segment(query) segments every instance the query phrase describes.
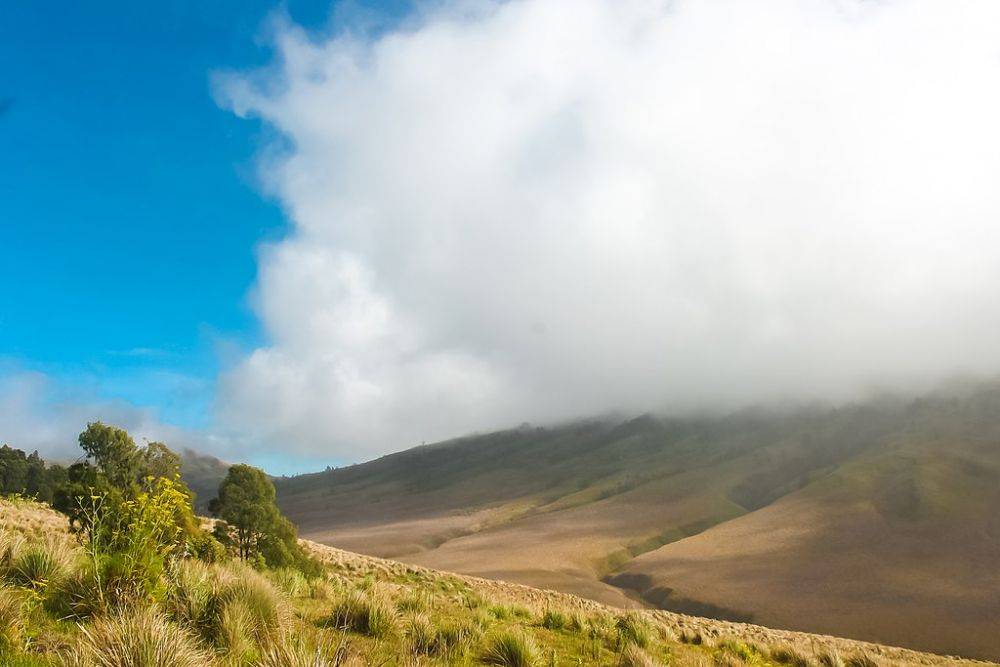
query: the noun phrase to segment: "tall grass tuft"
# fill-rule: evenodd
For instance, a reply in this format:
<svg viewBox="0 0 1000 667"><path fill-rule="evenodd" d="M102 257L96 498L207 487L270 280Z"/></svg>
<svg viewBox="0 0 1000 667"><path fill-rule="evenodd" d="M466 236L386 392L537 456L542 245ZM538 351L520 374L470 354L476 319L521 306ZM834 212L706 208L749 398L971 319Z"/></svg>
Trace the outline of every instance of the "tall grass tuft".
<svg viewBox="0 0 1000 667"><path fill-rule="evenodd" d="M629 644L633 644L641 648L645 648L651 643L651 631L648 623L636 613L626 613L618 617L615 624L619 646L623 647Z"/></svg>
<svg viewBox="0 0 1000 667"><path fill-rule="evenodd" d="M548 609L543 615L541 621L541 626L551 630L558 630L567 628L569 625L569 620L566 614L558 610Z"/></svg>
<svg viewBox="0 0 1000 667"><path fill-rule="evenodd" d="M239 578L224 584L211 603L215 638L224 645L228 642L232 649L241 648L248 641L260 646L266 646L281 631L285 618L283 601L278 593L268 581L258 574L249 571Z"/></svg>
<svg viewBox="0 0 1000 667"><path fill-rule="evenodd" d="M622 651L617 664L620 667L657 667L657 662L642 649L633 644L628 644Z"/></svg>
<svg viewBox="0 0 1000 667"><path fill-rule="evenodd" d="M20 650L24 646L25 633L23 601L19 595L13 591L5 588L0 588L0 657Z"/></svg>
<svg viewBox="0 0 1000 667"><path fill-rule="evenodd" d="M423 614L414 614L405 621L404 632L410 647L411 652L416 655L428 655L435 652L437 635L436 629L427 616Z"/></svg>
<svg viewBox="0 0 1000 667"><path fill-rule="evenodd" d="M65 575L67 568L66 560L59 552L60 547L53 542L47 543L34 543L21 548L12 560L7 575L8 580L17 585L31 588L37 590L43 590L56 583Z"/></svg>
<svg viewBox="0 0 1000 667"><path fill-rule="evenodd" d="M270 579L276 587L287 595L292 598L305 596L309 593L310 589L309 583L303 574L299 570L292 568L281 568L272 571L268 574Z"/></svg>
<svg viewBox="0 0 1000 667"><path fill-rule="evenodd" d="M122 612L99 618L92 623L81 627L81 640L76 650L76 658L79 664L97 667L208 667L210 663L209 657L196 647L192 639L180 628L171 624L151 607L127 612Z"/></svg>
<svg viewBox="0 0 1000 667"><path fill-rule="evenodd" d="M172 564L168 574L169 584L168 591L164 605L168 613L173 620L200 634L206 634L211 626L219 584L216 569L197 560L181 560Z"/></svg>
<svg viewBox="0 0 1000 667"><path fill-rule="evenodd" d="M782 646L772 647L770 651L770 656L771 660L779 664L788 665L792 667L809 667L811 663L807 657L795 649L789 646L781 645Z"/></svg>
<svg viewBox="0 0 1000 667"><path fill-rule="evenodd" d="M331 614L330 621L334 627L355 632L377 638L381 638L394 634L397 629L397 620L396 611L384 593L374 588L367 592L355 591L348 594L336 603Z"/></svg>
<svg viewBox="0 0 1000 667"><path fill-rule="evenodd" d="M531 667L538 663L538 653L533 642L522 633L510 631L503 631L490 638L480 658L484 664L495 665L503 667Z"/></svg>
<svg viewBox="0 0 1000 667"><path fill-rule="evenodd" d="M879 667L879 662L867 652L863 652L850 657L846 661L847 667Z"/></svg>
<svg viewBox="0 0 1000 667"><path fill-rule="evenodd" d="M816 659L821 667L845 667L844 661L838 652L834 649L831 649L820 654Z"/></svg>

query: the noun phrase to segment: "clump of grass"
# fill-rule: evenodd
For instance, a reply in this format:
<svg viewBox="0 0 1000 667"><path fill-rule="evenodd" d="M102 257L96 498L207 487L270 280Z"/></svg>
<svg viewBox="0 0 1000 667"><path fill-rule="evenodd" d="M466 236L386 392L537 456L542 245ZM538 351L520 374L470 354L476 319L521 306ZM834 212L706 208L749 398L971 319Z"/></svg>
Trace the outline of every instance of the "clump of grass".
<svg viewBox="0 0 1000 667"><path fill-rule="evenodd" d="M509 606L510 613L513 618L524 619L530 619L533 615L531 609L522 605L514 604Z"/></svg>
<svg viewBox="0 0 1000 667"><path fill-rule="evenodd" d="M258 659L254 660L254 667L334 667L339 664L344 652L343 644L335 650L325 646L308 642L298 636L287 636L263 649ZM331 655L335 656L332 660L327 656Z"/></svg>
<svg viewBox="0 0 1000 667"><path fill-rule="evenodd" d="M727 655L735 657L746 663L750 663L758 661L761 655L757 647L736 639L728 638L720 641L717 646L720 651Z"/></svg>
<svg viewBox="0 0 1000 667"><path fill-rule="evenodd" d="M481 663L503 667L531 667L538 662L538 652L533 642L521 632L505 631L497 634L489 640L480 658Z"/></svg>
<svg viewBox="0 0 1000 667"><path fill-rule="evenodd" d="M435 652L437 633L434 626L425 614L414 614L405 621L404 632L407 639L412 653L416 655L427 655Z"/></svg>
<svg viewBox="0 0 1000 667"><path fill-rule="evenodd" d="M580 612L573 612L568 615L567 628L568 629L574 632L582 632L587 625L583 616Z"/></svg>
<svg viewBox="0 0 1000 667"><path fill-rule="evenodd" d="M81 627L81 640L75 652L75 657L80 663L97 667L206 667L210 664L208 656L198 649L194 642L181 628L172 625L151 607L127 613L119 613L97 619L92 623Z"/></svg>
<svg viewBox="0 0 1000 667"><path fill-rule="evenodd" d="M193 630L204 633L210 624L218 591L218 581L216 569L197 560L182 560L173 564L168 573L169 585L164 605L173 620Z"/></svg>
<svg viewBox="0 0 1000 667"><path fill-rule="evenodd" d="M817 658L818 663L823 667L845 667L844 661L838 652L834 649L831 649L820 654Z"/></svg>
<svg viewBox="0 0 1000 667"><path fill-rule="evenodd" d="M328 600L332 595L333 589L329 581L324 578L316 578L309 581L309 598L316 600Z"/></svg>
<svg viewBox="0 0 1000 667"><path fill-rule="evenodd" d="M25 538L19 533L4 530L0 532L0 578L6 578L11 568L17 557L26 544Z"/></svg>
<svg viewBox="0 0 1000 667"><path fill-rule="evenodd" d="M628 644L622 651L617 662L618 667L657 667L657 662L647 654L644 650L633 644Z"/></svg>
<svg viewBox="0 0 1000 667"><path fill-rule="evenodd" d="M276 587L290 597L294 598L306 595L309 591L309 584L304 575L299 570L285 567L277 569L269 572L269 578Z"/></svg>
<svg viewBox="0 0 1000 667"><path fill-rule="evenodd" d="M56 583L63 577L67 569L65 561L57 551L58 547L52 543L34 543L20 549L11 562L7 577L14 584L38 590L43 590Z"/></svg>
<svg viewBox="0 0 1000 667"><path fill-rule="evenodd" d="M879 662L867 652L863 652L852 656L846 660L846 667L879 667Z"/></svg>
<svg viewBox="0 0 1000 667"><path fill-rule="evenodd" d="M410 612L421 612L426 610L429 605L427 594L419 590L411 592L397 601L396 605L398 610L403 613Z"/></svg>
<svg viewBox="0 0 1000 667"><path fill-rule="evenodd" d="M483 631L476 625L458 621L454 621L441 625L437 630L435 638L433 653L442 654L452 657L457 657L466 653L471 647L473 643L481 637Z"/></svg>
<svg viewBox="0 0 1000 667"><path fill-rule="evenodd" d="M285 622L285 611L282 598L272 585L263 577L251 570L241 573L239 577L222 584L218 592L211 597L202 636L237 656L247 656L255 654L258 648L270 645L281 632Z"/></svg>
<svg viewBox="0 0 1000 667"><path fill-rule="evenodd" d="M20 650L24 646L25 633L23 599L13 591L5 588L0 588L0 657Z"/></svg>
<svg viewBox="0 0 1000 667"><path fill-rule="evenodd" d="M381 638L394 634L397 628L397 620L396 611L383 593L373 589L369 592L355 591L348 594L335 605L329 620L334 627L355 632L377 638Z"/></svg>
<svg viewBox="0 0 1000 667"><path fill-rule="evenodd" d="M651 642L651 632L648 623L636 613L626 613L618 617L615 624L619 646L626 646L629 644L633 644L641 648L646 648Z"/></svg>
<svg viewBox="0 0 1000 667"><path fill-rule="evenodd" d="M698 631L690 631L684 628L681 632L678 638L682 643L694 645L702 645L705 641L703 635Z"/></svg>
<svg viewBox="0 0 1000 667"><path fill-rule="evenodd" d="M807 657L792 647L785 645L772 647L770 651L770 656L771 660L779 664L788 665L792 667L810 667L810 661Z"/></svg>
<svg viewBox="0 0 1000 667"><path fill-rule="evenodd" d="M566 629L569 625L569 619L566 614L558 610L552 609L547 609L543 615L541 621L541 626L551 630L555 630Z"/></svg>
<svg viewBox="0 0 1000 667"><path fill-rule="evenodd" d="M511 609L509 606L501 604L490 604L487 609L488 613L498 620L507 620L512 617Z"/></svg>

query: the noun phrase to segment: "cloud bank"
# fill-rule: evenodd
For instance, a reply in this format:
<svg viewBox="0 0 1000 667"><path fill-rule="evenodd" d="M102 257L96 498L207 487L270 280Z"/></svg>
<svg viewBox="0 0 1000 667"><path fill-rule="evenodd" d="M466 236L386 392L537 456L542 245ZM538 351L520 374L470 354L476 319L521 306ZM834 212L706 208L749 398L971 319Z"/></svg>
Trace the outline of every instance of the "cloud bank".
<svg viewBox="0 0 1000 667"><path fill-rule="evenodd" d="M226 429L287 450L354 459L471 431L606 412L731 407L777 399L840 398L874 383L905 386L955 373L1000 371L1000 23L1000 4L989 0L776 0L764 3L718 0L515 0L501 3L446 1L421 11L400 28L373 35L345 30L319 39L288 23L276 28L277 60L265 70L227 76L219 94L237 114L262 118L283 138L260 159L266 187L282 201L294 226L286 240L262 248L255 304L270 339L221 378L216 408Z"/></svg>

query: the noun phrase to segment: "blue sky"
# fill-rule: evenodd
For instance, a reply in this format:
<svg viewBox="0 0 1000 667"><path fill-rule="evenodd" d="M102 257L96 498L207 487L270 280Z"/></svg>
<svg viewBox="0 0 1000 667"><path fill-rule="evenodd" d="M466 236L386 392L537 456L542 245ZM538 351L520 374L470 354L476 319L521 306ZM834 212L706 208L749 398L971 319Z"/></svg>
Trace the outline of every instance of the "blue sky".
<svg viewBox="0 0 1000 667"><path fill-rule="evenodd" d="M932 2L651 2L646 0L392 1L370 4L211 2L14 3L0 22L0 441L66 455L86 420L100 417L145 435L285 472L364 460L413 445L530 422L542 424L601 414L727 409L772 402L850 399L875 387L915 390L956 374L993 374L1000 368L996 331L1000 316L1000 203L994 181L1000 169L997 2L976 0L960 11Z"/></svg>
<svg viewBox="0 0 1000 667"><path fill-rule="evenodd" d="M0 27L0 100L4 101L0 120L0 359L5 367L41 371L65 386L158 409L162 419L178 426L200 428L209 421L213 379L229 353L258 343L261 335L247 295L256 275L255 248L259 242L281 238L287 228L280 206L262 194L256 182L254 157L266 135L258 122L239 118L214 102L210 79L215 70L252 68L268 62L272 55L265 36L269 18L277 11L304 27L327 28L333 14L328 1L261 2L228 0L168 2L14 3L6 7ZM385 17L400 13L400 6L383 4L349 11L373 11Z"/></svg>

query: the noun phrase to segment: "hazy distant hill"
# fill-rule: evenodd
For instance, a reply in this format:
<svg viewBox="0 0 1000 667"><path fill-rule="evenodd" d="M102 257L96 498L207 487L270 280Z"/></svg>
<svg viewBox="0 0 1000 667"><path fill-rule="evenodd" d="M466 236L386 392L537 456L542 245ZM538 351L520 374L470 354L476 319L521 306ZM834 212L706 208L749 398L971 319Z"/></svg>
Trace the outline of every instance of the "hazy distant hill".
<svg viewBox="0 0 1000 667"><path fill-rule="evenodd" d="M352 467L277 481L280 504L308 538L353 550L440 568L557 589L616 604L643 604L979 656L1000 656L1000 607L1000 393L1000 385L992 384L937 393L918 400L886 397L837 409L814 408L783 412L749 411L725 417L662 420L646 417L621 422L597 420L555 428L524 428L420 447Z"/></svg>
<svg viewBox="0 0 1000 667"><path fill-rule="evenodd" d="M181 476L196 495L195 502L196 510L203 513L207 511L207 505L217 494L219 483L228 471L229 464L209 455L202 454L190 449L185 449L181 456Z"/></svg>

